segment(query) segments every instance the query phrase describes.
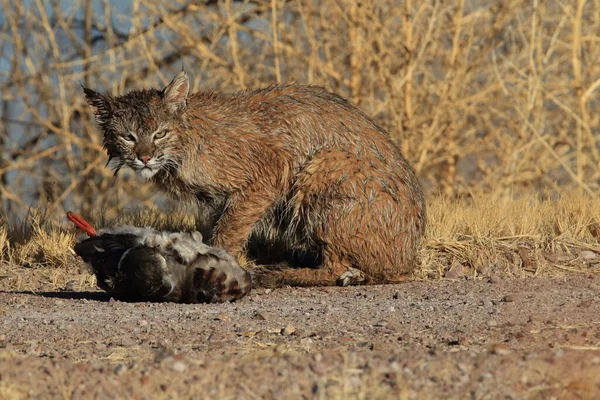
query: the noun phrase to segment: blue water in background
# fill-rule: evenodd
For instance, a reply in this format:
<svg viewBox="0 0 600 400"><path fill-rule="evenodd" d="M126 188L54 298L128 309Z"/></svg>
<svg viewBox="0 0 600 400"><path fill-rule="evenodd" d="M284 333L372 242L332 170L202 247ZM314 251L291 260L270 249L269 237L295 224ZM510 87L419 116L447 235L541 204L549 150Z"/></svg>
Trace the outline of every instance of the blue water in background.
<svg viewBox="0 0 600 400"><path fill-rule="evenodd" d="M16 88L10 88L11 71L15 49L10 41L6 41L0 52L0 84L2 96L0 98L0 157L10 162L8 155L21 148L44 128L26 111L23 99ZM95 19L104 22L105 8L108 4L111 9L111 21L113 29L126 36L132 29L133 2L129 0L114 0L108 1L92 0L92 7ZM14 187L17 170L12 170L5 174L6 185L11 191L19 194L24 203L35 206L38 180L28 175L21 182L19 187ZM81 28L71 29L84 43L84 34L83 23L85 10L83 1L61 0L57 2L61 15L73 18L73 25ZM77 49L74 49L71 40L59 25L55 23L52 27L56 35L62 62L80 59ZM52 81L53 95L58 96L59 83L55 67L42 70L43 64L41 59L37 64L34 52L31 52L35 71L30 71L24 61L20 59L18 64L24 76L34 73L41 74ZM36 90L30 90L30 104L38 104L36 110L42 118L49 118L48 111L43 102L37 96ZM36 145L34 151L38 152L58 144L56 135L49 135ZM148 66L143 62L102 73L102 78L109 80L123 68L132 68L132 72ZM165 43L172 39L173 34L166 27L155 29L154 34L156 39ZM82 82L67 82L67 99L83 95L77 85ZM97 40L92 47L92 56L105 53L109 46L104 40ZM37 3L32 0L25 0L20 3L25 11L39 14ZM5 10L0 8L0 25L5 33L12 35L7 23ZM51 2L42 0L45 11L53 23L54 9ZM25 47L32 47L35 35L22 31L20 36L26 39ZM84 71L81 63L73 66L68 66L69 70L61 69L62 73L76 73ZM62 171L60 166L54 166L49 159L45 165L55 168L59 176L68 177L68 171ZM147 77L148 84L157 87L161 85L157 75ZM92 77L89 84L96 90L102 91L106 89ZM152 22L148 17L138 22L141 30L147 28ZM193 24L202 20L196 14L194 18L187 18L184 23ZM177 67L184 64L189 71L191 63L184 57ZM240 41L248 40L248 35L240 31L239 36ZM184 7L191 2L177 2L177 8ZM110 59L104 55L99 63L108 63ZM92 38L102 34L92 29ZM172 71L162 71L165 77L170 77ZM37 26L32 28L43 33L43 26ZM70 208L72 195L64 203ZM76 125L69 128L74 134L78 131ZM198 29L206 29L208 26L198 26ZM247 24L251 26L257 22L251 21ZM81 152L75 146L73 152ZM18 0L13 0L16 6ZM12 210L19 209L12 206ZM228 40L226 36L222 40Z"/></svg>

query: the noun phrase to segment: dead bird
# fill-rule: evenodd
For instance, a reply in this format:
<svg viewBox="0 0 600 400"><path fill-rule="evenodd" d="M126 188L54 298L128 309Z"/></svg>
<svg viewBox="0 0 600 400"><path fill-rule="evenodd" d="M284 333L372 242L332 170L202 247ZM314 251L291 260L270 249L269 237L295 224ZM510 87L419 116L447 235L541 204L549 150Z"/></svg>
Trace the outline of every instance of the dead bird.
<svg viewBox="0 0 600 400"><path fill-rule="evenodd" d="M79 240L74 247L74 251L90 266L96 276L99 287L114 296L134 301L152 301L194 303L205 303L234 301L242 298L250 292L252 286L251 275L240 266L233 257L224 250L204 244L200 232L167 232L145 227L121 226L96 231L92 226L75 213L67 212L67 218L90 237Z"/></svg>

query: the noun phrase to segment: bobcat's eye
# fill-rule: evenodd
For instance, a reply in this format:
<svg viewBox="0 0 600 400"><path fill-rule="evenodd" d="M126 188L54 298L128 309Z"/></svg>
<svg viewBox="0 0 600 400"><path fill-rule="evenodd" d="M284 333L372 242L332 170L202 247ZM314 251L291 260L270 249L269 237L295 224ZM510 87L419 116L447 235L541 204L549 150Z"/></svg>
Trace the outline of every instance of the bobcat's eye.
<svg viewBox="0 0 600 400"><path fill-rule="evenodd" d="M132 134L131 133L129 134L128 135L123 137L124 140L130 142L134 142L136 141L136 137Z"/></svg>
<svg viewBox="0 0 600 400"><path fill-rule="evenodd" d="M164 130L159 132L154 135L154 140L161 139L165 137L169 131L170 130Z"/></svg>

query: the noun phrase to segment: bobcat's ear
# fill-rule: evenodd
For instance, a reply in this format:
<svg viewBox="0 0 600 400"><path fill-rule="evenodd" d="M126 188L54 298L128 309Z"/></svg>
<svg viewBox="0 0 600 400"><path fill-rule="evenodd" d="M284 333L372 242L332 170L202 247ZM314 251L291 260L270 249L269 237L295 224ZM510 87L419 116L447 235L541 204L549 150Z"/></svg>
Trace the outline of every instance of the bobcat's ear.
<svg viewBox="0 0 600 400"><path fill-rule="evenodd" d="M96 120L98 124L101 124L107 120L107 116L111 113L111 103L109 97L99 93L91 89L83 87L87 102L94 114Z"/></svg>
<svg viewBox="0 0 600 400"><path fill-rule="evenodd" d="M187 99L189 92L189 80L186 72L182 70L163 91L163 100L172 112L182 112L187 107Z"/></svg>

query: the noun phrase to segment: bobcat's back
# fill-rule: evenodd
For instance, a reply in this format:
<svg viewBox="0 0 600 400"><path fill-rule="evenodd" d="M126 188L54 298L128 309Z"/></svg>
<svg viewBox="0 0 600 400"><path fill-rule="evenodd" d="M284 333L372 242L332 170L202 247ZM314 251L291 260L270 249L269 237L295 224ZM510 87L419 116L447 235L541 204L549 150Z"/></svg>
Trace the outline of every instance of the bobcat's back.
<svg viewBox="0 0 600 400"><path fill-rule="evenodd" d="M141 176L151 180L162 190L179 198L197 201L205 225L203 233L211 243L219 246L236 256L250 249L258 260L287 255L303 260L311 259L319 269L273 272L274 276L280 274L282 282L294 284L332 284L345 270L354 269L364 272L366 282L394 281L400 275L410 272L414 266L417 249L424 232L426 217L424 197L415 173L388 134L371 119L345 99L320 87L296 85L275 86L228 95L202 91L189 96L188 76L181 72L163 91L142 91L115 98L87 92L89 101L104 132L104 140L110 157L116 159L117 167L128 165Z"/></svg>

